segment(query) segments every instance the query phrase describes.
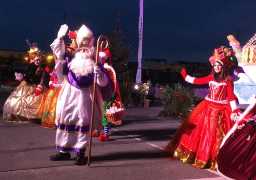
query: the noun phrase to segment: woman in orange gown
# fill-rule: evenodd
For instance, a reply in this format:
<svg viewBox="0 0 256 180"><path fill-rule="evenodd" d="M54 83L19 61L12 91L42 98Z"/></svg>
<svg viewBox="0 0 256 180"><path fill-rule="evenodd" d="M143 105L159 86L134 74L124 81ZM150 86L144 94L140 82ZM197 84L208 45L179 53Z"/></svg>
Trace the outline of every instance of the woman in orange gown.
<svg viewBox="0 0 256 180"><path fill-rule="evenodd" d="M49 85L50 88L47 93L44 104L43 109L43 113L42 117L41 126L48 129L56 129L55 119L56 115L56 108L58 96L61 89L61 85L58 80L57 75L55 71L55 69L51 70L47 67L46 70L51 76L50 78Z"/></svg>
<svg viewBox="0 0 256 180"><path fill-rule="evenodd" d="M190 114L183 122L174 135L174 136L166 147L163 152L163 156L173 156L181 160L185 163L188 163L199 169L204 168L216 169L217 165L216 158L223 138L232 127L234 124L231 117L236 115L239 111L235 101L236 97L233 92L233 81L227 72L226 67L230 67L234 64L229 60L232 53L231 49L225 47L221 47L215 50L214 56L210 57L210 61L213 66L213 72L211 75L201 78L195 78L187 75L185 70L183 68L181 73L186 82L197 84L209 84L210 88L210 92L206 97Z"/></svg>

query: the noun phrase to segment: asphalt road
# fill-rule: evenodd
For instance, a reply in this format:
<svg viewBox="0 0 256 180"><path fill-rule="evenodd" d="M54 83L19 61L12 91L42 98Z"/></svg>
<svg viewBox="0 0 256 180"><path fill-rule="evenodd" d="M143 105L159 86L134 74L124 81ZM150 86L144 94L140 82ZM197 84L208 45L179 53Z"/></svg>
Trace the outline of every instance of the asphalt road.
<svg viewBox="0 0 256 180"><path fill-rule="evenodd" d="M73 163L76 154L72 152L72 159L67 161L53 162L49 160L49 156L58 153L54 148L55 134L55 130L44 129L38 124L26 124L8 123L2 120L2 107L0 111L0 180L19 180L66 180L70 179L105 180L171 180L205 179L214 180L223 179L214 171L197 169L176 159L171 160L161 157L160 152L165 147L180 124L180 120L156 116L163 109L157 101L153 107L143 108L144 107L131 108L127 108L127 113L122 125L118 126L111 126L110 135L110 141L106 142L101 142L93 136L91 154L91 162L90 166L75 166ZM3 106L4 102L8 95L2 93L0 96L0 105Z"/></svg>

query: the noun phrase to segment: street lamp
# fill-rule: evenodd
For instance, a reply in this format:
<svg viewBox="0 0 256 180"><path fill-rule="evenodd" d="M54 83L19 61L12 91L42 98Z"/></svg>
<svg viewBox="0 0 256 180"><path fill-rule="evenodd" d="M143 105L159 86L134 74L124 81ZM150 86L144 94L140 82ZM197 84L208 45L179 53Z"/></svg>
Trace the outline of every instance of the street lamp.
<svg viewBox="0 0 256 180"><path fill-rule="evenodd" d="M47 57L47 62L50 63L52 61L53 57L54 56L50 55L48 56Z"/></svg>

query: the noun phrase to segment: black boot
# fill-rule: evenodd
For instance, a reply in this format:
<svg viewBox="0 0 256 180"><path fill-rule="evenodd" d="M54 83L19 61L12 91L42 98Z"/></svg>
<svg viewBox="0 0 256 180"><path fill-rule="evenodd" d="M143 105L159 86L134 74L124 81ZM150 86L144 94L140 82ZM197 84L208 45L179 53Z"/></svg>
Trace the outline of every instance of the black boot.
<svg viewBox="0 0 256 180"><path fill-rule="evenodd" d="M74 162L75 165L85 165L86 164L85 153L77 153L77 156Z"/></svg>
<svg viewBox="0 0 256 180"><path fill-rule="evenodd" d="M58 152L56 155L50 156L50 160L52 161L56 161L67 160L71 158L71 157L70 153L64 153Z"/></svg>

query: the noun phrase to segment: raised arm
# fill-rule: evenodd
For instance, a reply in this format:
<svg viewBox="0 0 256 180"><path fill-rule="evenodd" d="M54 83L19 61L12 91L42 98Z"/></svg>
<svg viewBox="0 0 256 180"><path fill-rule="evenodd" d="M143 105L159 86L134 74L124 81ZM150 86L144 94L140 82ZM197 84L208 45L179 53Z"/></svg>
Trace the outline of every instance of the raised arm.
<svg viewBox="0 0 256 180"><path fill-rule="evenodd" d="M68 28L69 27L65 24L61 26L58 32L57 37L54 41L50 46L53 52L56 56L58 60L64 60L65 46L63 38L64 38L67 32Z"/></svg>
<svg viewBox="0 0 256 180"><path fill-rule="evenodd" d="M193 84L198 84L198 85L202 84L206 84L213 80L214 80L212 75L207 76L202 78L198 78L192 77L189 75L187 75L186 70L183 68L181 72L182 77L184 78L186 82Z"/></svg>

